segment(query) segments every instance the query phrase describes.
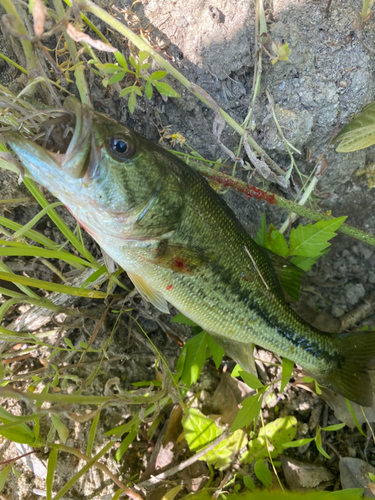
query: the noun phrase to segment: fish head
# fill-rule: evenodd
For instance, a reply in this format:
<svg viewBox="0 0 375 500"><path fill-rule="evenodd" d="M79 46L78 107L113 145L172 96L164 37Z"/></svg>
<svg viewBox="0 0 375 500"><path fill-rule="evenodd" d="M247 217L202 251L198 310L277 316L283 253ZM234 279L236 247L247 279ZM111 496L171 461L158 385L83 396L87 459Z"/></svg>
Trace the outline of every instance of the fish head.
<svg viewBox="0 0 375 500"><path fill-rule="evenodd" d="M115 240L128 239L150 239L159 237L174 230L179 222L183 208L184 177L181 173L182 162L176 160L172 154L144 138L131 129L119 123L108 116L97 112L73 99L68 98L65 104L66 112L62 114L61 118L49 120L45 125L46 131L45 137L38 141L27 140L18 132L7 133L7 142L36 181L40 183L62 202L80 223L99 243L110 238Z"/></svg>

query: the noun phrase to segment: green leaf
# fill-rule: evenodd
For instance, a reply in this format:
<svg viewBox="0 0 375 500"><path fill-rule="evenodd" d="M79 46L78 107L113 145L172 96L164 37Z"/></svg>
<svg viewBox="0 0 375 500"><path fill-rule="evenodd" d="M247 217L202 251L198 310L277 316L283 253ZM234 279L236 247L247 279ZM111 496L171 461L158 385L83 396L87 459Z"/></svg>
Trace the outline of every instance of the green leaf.
<svg viewBox="0 0 375 500"><path fill-rule="evenodd" d="M137 86L132 87L134 88L134 93L138 95L138 96L142 96L142 92L140 88Z"/></svg>
<svg viewBox="0 0 375 500"><path fill-rule="evenodd" d="M304 257L298 256L294 257L289 261L293 264L304 271L308 271L315 263L320 256L324 254L324 251L322 254L316 257Z"/></svg>
<svg viewBox="0 0 375 500"><path fill-rule="evenodd" d="M146 71L151 65L151 63L145 63L141 65L140 68L141 70L145 70Z"/></svg>
<svg viewBox="0 0 375 500"><path fill-rule="evenodd" d="M225 352L209 334L207 334L207 344L211 355L214 361L216 369L218 369L220 365Z"/></svg>
<svg viewBox="0 0 375 500"><path fill-rule="evenodd" d="M347 424L343 423L338 423L340 424L331 425L323 428L320 430L327 431L336 431L342 429Z"/></svg>
<svg viewBox="0 0 375 500"><path fill-rule="evenodd" d="M35 441L34 432L24 423L20 423L22 424L17 424L12 427L4 430L0 425L0 435L11 441L19 443L27 444L32 445ZM14 416L8 412L0 405L0 419L3 425L11 424L16 423L19 419L19 417Z"/></svg>
<svg viewBox="0 0 375 500"><path fill-rule="evenodd" d="M126 73L124 72L118 72L120 73L116 73L109 79L108 84L111 85L121 81L125 77Z"/></svg>
<svg viewBox="0 0 375 500"><path fill-rule="evenodd" d="M13 464L13 462L10 462L0 473L0 492L2 491L4 487L10 471L11 471Z"/></svg>
<svg viewBox="0 0 375 500"><path fill-rule="evenodd" d="M96 67L101 71L105 73L117 73L120 69L120 67L119 66L115 64L111 64L107 63L108 64L96 64Z"/></svg>
<svg viewBox="0 0 375 500"><path fill-rule="evenodd" d="M230 466L232 462L234 455L240 452L241 449L246 445L248 441L246 434L242 429L237 430L207 453L200 459L206 461L208 465L213 465L216 469L222 470Z"/></svg>
<svg viewBox="0 0 375 500"><path fill-rule="evenodd" d="M129 432L126 437L122 441L120 446L116 452L115 457L116 461L120 461L122 457L129 447L130 445L135 439L137 435L137 430L132 430L134 431Z"/></svg>
<svg viewBox="0 0 375 500"><path fill-rule="evenodd" d="M253 480L248 476L244 476L242 479L245 486L245 487L251 491L255 489L255 484Z"/></svg>
<svg viewBox="0 0 375 500"><path fill-rule="evenodd" d="M130 55L129 58L129 60L131 64L134 68L137 68L137 64L133 56Z"/></svg>
<svg viewBox="0 0 375 500"><path fill-rule="evenodd" d="M119 95L121 97L122 97L130 93L133 93L134 91L134 86L129 86L131 87L127 87L123 89L122 89Z"/></svg>
<svg viewBox="0 0 375 500"><path fill-rule="evenodd" d="M286 442L282 444L283 449L284 448L297 447L303 446L309 443L315 439L313 438L307 438L303 439L297 440L290 442Z"/></svg>
<svg viewBox="0 0 375 500"><path fill-rule="evenodd" d="M95 416L92 422L90 429L88 438L87 443L86 455L90 457L91 457L97 428L100 416L100 411L98 411Z"/></svg>
<svg viewBox="0 0 375 500"><path fill-rule="evenodd" d="M53 489L53 480L54 474L56 467L57 462L58 450L54 448L50 453L49 455L47 468L46 485L46 496L47 500L51 500L52 499Z"/></svg>
<svg viewBox="0 0 375 500"><path fill-rule="evenodd" d="M114 54L115 57L117 61L124 70L127 71L128 69L127 61L126 60L122 53L118 51L117 50Z"/></svg>
<svg viewBox="0 0 375 500"><path fill-rule="evenodd" d="M333 142L341 142L335 151L343 153L346 152L351 152L363 149L375 144L375 102L372 102L363 108L360 114L358 115L339 132L334 138Z"/></svg>
<svg viewBox="0 0 375 500"><path fill-rule="evenodd" d="M345 401L347 405L352 417L355 424L360 433L364 436L366 436L366 435L362 429L360 424L355 413L350 401L346 398L345 397Z"/></svg>
<svg viewBox="0 0 375 500"><path fill-rule="evenodd" d="M191 320L181 313L176 314L171 320L172 323L177 323L186 325L191 326L197 326L197 324L193 321Z"/></svg>
<svg viewBox="0 0 375 500"><path fill-rule="evenodd" d="M272 484L272 475L271 473L264 463L263 460L259 460L255 463L254 470L256 476L262 483L266 488L270 487Z"/></svg>
<svg viewBox="0 0 375 500"><path fill-rule="evenodd" d="M217 426L213 420L201 413L198 409L192 408L188 408L185 413L182 419L182 426L184 430L185 438L191 451L198 451L206 446L218 437L223 433L223 429Z"/></svg>
<svg viewBox="0 0 375 500"><path fill-rule="evenodd" d="M231 432L234 432L235 430L247 427L253 422L253 420L258 418L261 408L262 399L261 395L255 395L247 398L241 402L241 408L236 417L231 427Z"/></svg>
<svg viewBox="0 0 375 500"><path fill-rule="evenodd" d="M169 97L176 97L174 98L180 97L178 93L171 87L167 84L163 82L161 82L153 81L153 84L161 94L166 96Z"/></svg>
<svg viewBox="0 0 375 500"><path fill-rule="evenodd" d="M270 225L266 241L266 248L278 255L284 257L288 256L289 250L287 242L283 234L279 233L279 232L273 224Z"/></svg>
<svg viewBox="0 0 375 500"><path fill-rule="evenodd" d="M153 88L149 80L148 79L145 85L145 93L146 97L150 100L152 98L153 92Z"/></svg>
<svg viewBox="0 0 375 500"><path fill-rule="evenodd" d="M324 457L328 458L329 461L331 458L325 450L323 450L322 445L322 436L319 431L315 439L316 448L317 446L319 453L321 453L323 456Z"/></svg>
<svg viewBox="0 0 375 500"><path fill-rule="evenodd" d="M281 393L285 388L290 379L292 373L294 368L294 362L284 357L282 360L282 377L280 389Z"/></svg>
<svg viewBox="0 0 375 500"><path fill-rule="evenodd" d="M187 341L181 352L179 360L176 367L177 371L181 371L181 365L182 363L181 381L188 388L197 381L205 363L206 359L206 350L208 333L202 332ZM184 361L180 363L180 359Z"/></svg>
<svg viewBox="0 0 375 500"><path fill-rule="evenodd" d="M157 71L153 73L152 73L150 77L150 79L155 80L159 80L163 78L167 75L167 72L165 71Z"/></svg>
<svg viewBox="0 0 375 500"><path fill-rule="evenodd" d="M139 61L139 65L141 65L147 58L151 56L151 54L147 51L140 51L138 57Z"/></svg>
<svg viewBox="0 0 375 500"><path fill-rule="evenodd" d="M131 114L133 114L134 110L136 106L136 97L134 92L132 92L128 101L128 107Z"/></svg>
<svg viewBox="0 0 375 500"><path fill-rule="evenodd" d="M63 444L65 444L66 441L69 435L69 431L65 425L61 421L58 415L52 413L51 415L51 419L53 424L56 429Z"/></svg>
<svg viewBox="0 0 375 500"><path fill-rule="evenodd" d="M295 229L293 228L290 235L290 246L289 255L294 255L306 257L316 257L321 255L326 248L331 245L327 242L336 235L335 231L344 223L346 217L341 217L325 221L320 221L315 224L308 224L305 226L300 225Z"/></svg>
<svg viewBox="0 0 375 500"><path fill-rule="evenodd" d="M363 500L364 490L364 488L347 488L349 489L340 490L332 492L329 493L325 498L328 500Z"/></svg>
<svg viewBox="0 0 375 500"><path fill-rule="evenodd" d="M239 364L236 364L233 370L232 369L231 377L236 377L240 376L240 372L243 371L243 370Z"/></svg>
<svg viewBox="0 0 375 500"><path fill-rule="evenodd" d="M243 370L239 371L239 375L248 386L253 389L259 389L264 388L264 386L256 376L247 372Z"/></svg>
<svg viewBox="0 0 375 500"><path fill-rule="evenodd" d="M286 416L288 417L279 418L269 423L260 429L259 432L258 437L249 442L246 458L249 463L270 456L275 458L284 451L283 443L292 441L296 435L297 427L297 419L293 416ZM269 450L267 450L267 442L269 445Z"/></svg>

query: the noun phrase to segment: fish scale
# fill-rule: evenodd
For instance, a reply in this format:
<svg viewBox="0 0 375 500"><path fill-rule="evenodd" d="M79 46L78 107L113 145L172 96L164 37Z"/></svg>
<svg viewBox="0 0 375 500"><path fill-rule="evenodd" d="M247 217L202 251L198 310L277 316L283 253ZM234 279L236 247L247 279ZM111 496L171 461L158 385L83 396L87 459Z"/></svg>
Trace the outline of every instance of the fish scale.
<svg viewBox="0 0 375 500"><path fill-rule="evenodd" d="M375 334L364 332L332 335L315 329L295 314L285 301L279 278L281 271L295 273L295 268L287 261L270 253L256 244L245 231L231 210L200 175L181 160L159 146L148 141L127 127L68 98L65 106L76 114L77 123L86 123L85 127L76 128L67 153L58 155L23 137L17 132L8 134L8 142L32 176L65 204L74 216L113 260L126 270L140 293L162 311L168 312L167 301L213 336L244 369L250 368L249 354L253 342L288 358L300 365L319 382L353 401L366 406L372 406L372 391L367 365L375 353Z"/></svg>

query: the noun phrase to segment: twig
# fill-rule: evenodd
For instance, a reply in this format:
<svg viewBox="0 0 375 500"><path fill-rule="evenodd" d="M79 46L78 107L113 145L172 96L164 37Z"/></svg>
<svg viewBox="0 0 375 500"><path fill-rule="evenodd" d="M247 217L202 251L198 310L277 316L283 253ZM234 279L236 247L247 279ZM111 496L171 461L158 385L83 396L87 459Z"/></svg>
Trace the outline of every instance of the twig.
<svg viewBox="0 0 375 500"><path fill-rule="evenodd" d="M185 469L195 463L207 453L213 449L231 434L229 429L221 435L201 451L197 453L187 460L156 476L152 476L149 480L139 483L138 486L140 488L147 488L164 480Z"/></svg>
<svg viewBox="0 0 375 500"><path fill-rule="evenodd" d="M251 254L246 246L244 246L245 253L248 255L253 265L261 279L267 290L269 289L269 287L263 277L256 263Z"/></svg>

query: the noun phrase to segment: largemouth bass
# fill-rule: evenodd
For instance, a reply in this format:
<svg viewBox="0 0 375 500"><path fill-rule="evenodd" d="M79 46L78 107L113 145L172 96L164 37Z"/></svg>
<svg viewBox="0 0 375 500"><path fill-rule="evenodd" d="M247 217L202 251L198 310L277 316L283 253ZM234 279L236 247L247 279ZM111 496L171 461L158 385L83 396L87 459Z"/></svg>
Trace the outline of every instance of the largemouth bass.
<svg viewBox="0 0 375 500"><path fill-rule="evenodd" d="M252 343L275 352L299 364L321 384L364 406L371 406L373 399L367 364L375 354L375 335L370 333L355 333L327 334L312 327L293 312L285 301L278 277L278 269L291 265L285 261L275 260L247 234L231 210L200 175L177 157L104 114L100 114L73 100L67 98L65 131L58 140L53 137L60 125L52 125L44 144L40 145L14 132L7 135L8 142L33 177L64 203L73 215L110 257L125 270L142 296L164 312L168 312L168 302L211 334L225 347L230 355L246 369L248 365L247 354ZM66 141L66 150L62 152L60 144Z"/></svg>

